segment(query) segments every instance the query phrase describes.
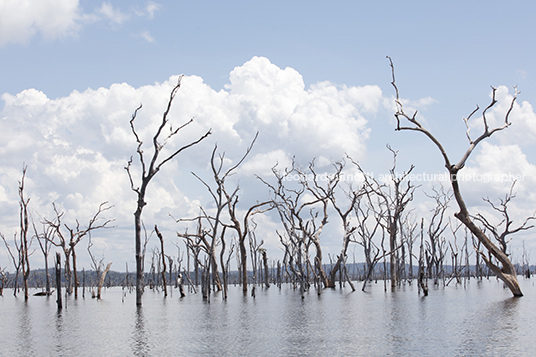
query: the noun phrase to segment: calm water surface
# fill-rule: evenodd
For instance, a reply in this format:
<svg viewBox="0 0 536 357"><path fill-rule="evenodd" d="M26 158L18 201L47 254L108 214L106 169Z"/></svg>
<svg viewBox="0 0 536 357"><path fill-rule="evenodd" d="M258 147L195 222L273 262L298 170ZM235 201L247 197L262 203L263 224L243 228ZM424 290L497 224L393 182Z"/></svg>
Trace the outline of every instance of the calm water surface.
<svg viewBox="0 0 536 357"><path fill-rule="evenodd" d="M2 321L0 325L0 356L293 356L534 356L536 348L536 279L520 281L525 297L515 298L494 279L478 282L472 279L467 287L453 286L431 289L428 297L418 296L415 284L403 287L394 292L385 292L382 283L372 284L367 293L347 289L323 290L321 297L312 291L302 300L298 292L285 285L280 291L274 286L267 290L257 289L257 298L243 296L239 287L230 287L228 302L221 301L221 295L213 296L210 304L203 302L199 294L189 294L181 300L177 290L165 300L161 293L145 292L142 309L135 308L135 294L124 295L120 288L106 289L101 300L68 298L62 311L57 311L54 297L31 297L27 304L23 298L13 298L11 290L5 290L0 302Z"/></svg>

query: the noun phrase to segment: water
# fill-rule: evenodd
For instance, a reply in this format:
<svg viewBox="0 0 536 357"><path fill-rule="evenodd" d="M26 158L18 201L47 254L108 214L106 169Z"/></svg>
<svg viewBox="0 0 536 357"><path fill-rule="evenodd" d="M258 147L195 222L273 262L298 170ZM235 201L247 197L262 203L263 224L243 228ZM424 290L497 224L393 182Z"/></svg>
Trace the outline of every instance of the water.
<svg viewBox="0 0 536 357"><path fill-rule="evenodd" d="M145 292L142 309L135 308L135 294L127 294L124 300L120 287L104 291L102 300L84 298L64 300L65 310L57 311L54 297L31 297L27 304L22 298L14 298L7 289L0 299L1 322L0 327L0 356L260 356L532 356L536 347L536 288L533 280L520 280L525 297L515 298L494 279L478 282L472 279L467 287L457 286L431 289L428 297L418 296L415 284L403 287L394 292L384 292L383 283L371 284L369 292L342 290L324 290L320 297L313 290L302 300L298 292L287 286L280 290L273 286L267 290L257 289L257 297L243 296L239 287L230 287L228 302L222 302L220 296L213 296L210 304L203 302L199 295L189 294L181 300L177 290L165 300L161 293Z"/></svg>

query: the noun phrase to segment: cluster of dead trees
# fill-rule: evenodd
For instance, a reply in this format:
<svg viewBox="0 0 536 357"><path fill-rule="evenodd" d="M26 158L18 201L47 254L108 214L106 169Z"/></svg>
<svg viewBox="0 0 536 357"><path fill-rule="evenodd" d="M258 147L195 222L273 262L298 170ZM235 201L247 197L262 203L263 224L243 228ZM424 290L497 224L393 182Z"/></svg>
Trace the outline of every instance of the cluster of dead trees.
<svg viewBox="0 0 536 357"><path fill-rule="evenodd" d="M61 289L61 277L57 272L55 278L51 279L49 272L49 257L52 246L58 247L64 254L64 277L66 294L74 294L74 298L78 298L78 289L81 283L78 276L77 263L77 246L87 235L88 239L87 249L92 260L94 270L97 271L98 281L93 283L96 289L95 296L100 298L100 292L105 275L109 271L111 263L103 271L103 260L97 262L91 252L91 232L98 229L110 228L111 219L103 219L101 215L111 208L106 201L100 204L97 211L89 220L88 224L83 226L77 219L73 222L66 222L65 213L59 209L55 203L53 204L54 218L41 217L37 225L29 208L30 198L25 195L25 182L27 166L23 164L22 177L19 182L20 230L14 234L12 246L1 232L0 234L12 262L15 273L11 281L14 297L22 289L26 301L29 297L30 257L36 249L32 249L32 245L36 240L43 256L46 275L43 295L51 295L54 279L57 291ZM0 270L0 279L2 288L10 283L4 268ZM56 270L61 269L61 254L56 252ZM62 304L58 293L58 307ZM85 287L85 273L83 283ZM18 284L22 282L22 287ZM41 229L36 228L40 225Z"/></svg>
<svg viewBox="0 0 536 357"><path fill-rule="evenodd" d="M417 114L406 115L395 82L394 67L390 61L395 92L397 131L408 130L422 133L438 148L450 178L450 188L434 187L427 195L433 206L428 217L417 218L410 206L418 186L409 179L413 165L401 173L397 171L397 151L387 146L393 157L388 179L380 180L367 173L351 156L332 163L329 173L319 173L314 159L304 168L293 160L290 167L273 166L271 177L256 177L269 191L269 198L244 207L240 200L240 185L230 179L249 155L257 139L258 133L239 159L231 160L215 145L210 158L211 178L192 173L206 189L213 201L205 207L200 207L196 217L174 219L179 225L189 225L189 229L179 230L177 235L186 245L186 263L179 247L177 258L165 253L165 238L155 223L153 232L148 235L142 216L149 184L166 163L207 138L211 130L177 149L163 151L167 144L194 120L174 127L168 115L181 84L182 76L173 89L150 147L146 148L134 124L142 105L136 109L130 121L130 127L137 144L137 159L140 170L133 170L134 161L131 157L125 168L133 191L138 196L134 214L136 269L134 282L126 275L124 286L131 288L135 284L137 306L141 305L144 286L161 289L167 297L169 286L175 284L183 297L185 282L194 293L200 287L202 298L209 300L212 292L220 292L225 300L229 283L239 283L246 294L249 285L254 297L256 287L289 282L300 291L302 296L313 286L319 291L348 283L353 291L355 277L349 271L347 262L350 248L361 247L365 259L361 275L362 289L381 272L384 282L394 288L403 281L417 281L424 294L428 292L427 281L432 280L434 284L460 283L463 277L482 277L485 271L501 278L516 297L522 295L517 278L518 271L510 259L508 244L513 234L531 228L535 215L530 216L521 225L515 225L508 212L508 206L515 197L514 182L508 194L497 203L488 198L484 199L501 218L498 223L480 213L471 216L464 202L457 177L475 148L480 142L510 125L509 119L517 94L515 94L502 126L489 128L485 113L496 104L494 88L492 101L482 113L484 132L475 139L469 135L469 121L478 108L466 118L468 147L459 162L453 164L439 140L418 121ZM28 207L30 200L24 193L25 165L19 187L20 209L20 230L14 235L13 246L1 235L15 268L14 293L18 291L19 273L22 278L22 288L27 300L32 242L37 241L44 258L47 275L46 294L52 293L48 273L48 258L52 245L62 251L67 294L78 296L77 246L86 237L92 267L98 277L96 297L100 297L100 289L111 264L95 258L92 252L91 231L110 228L113 220L101 217L112 207L105 201L84 226L77 219L68 223L64 213L53 203L53 217L42 217L36 226ZM281 261L269 261L269 254L263 240L257 240L256 230L262 215L277 217L281 228L275 231L285 255ZM332 230L340 234L341 249L338 254L328 256L328 265L323 250L327 225L334 216ZM149 274L144 274L148 239L154 232L160 244L153 249ZM456 203L458 224L447 216L452 199ZM522 259L523 273L528 276L529 256L524 248ZM6 277L5 268L0 268L0 283L5 287ZM236 258L237 273L232 282L231 263ZM61 267L61 255L57 252L55 264L57 272ZM474 270L469 262L474 252ZM349 175L360 180L347 181ZM444 237L449 229L452 239ZM444 268L450 264L448 274Z"/></svg>
<svg viewBox="0 0 536 357"><path fill-rule="evenodd" d="M416 240L417 223L408 223L408 204L412 201L416 187L408 178L413 166L399 176L396 171L397 152L388 146L394 157L390 180L380 182L365 172L356 161L348 158L363 177L363 184L357 187L340 185L345 166L344 161L334 163L334 173L322 177L316 172L314 159L305 170L293 162L290 168L273 168L273 179L258 177L269 189L270 199L243 210L242 220L237 218L238 186L229 190L226 180L240 165L251 150L251 145L240 161L230 168L224 170L224 154L217 156L217 145L210 158L214 184L196 175L206 187L214 201L212 210L201 207L201 214L189 221L197 221L197 230L177 233L186 241L188 255L192 255L196 269L202 271L203 297L208 298L211 289L222 291L225 300L228 268L235 245L226 251L227 231L232 230L240 252L237 256L242 288L247 291L247 255L244 242L249 239L251 260L254 269L253 283L256 279L256 267L259 253L266 259L266 251L262 246L264 242L257 243L253 215L269 211L276 211L283 228L277 233L285 254L281 266L288 267L292 280L297 283L302 294L314 283L318 289L334 287L337 273L354 288L345 267L349 243L356 243L363 246L367 272L363 289L378 262L382 260L386 271L388 261L390 286L394 289L404 273L407 256L411 277L413 273L413 245ZM464 120L468 128L469 147L458 164L452 164L442 145L416 118L416 113L410 117L404 111L395 82L394 67L391 62L393 77L392 84L396 91L397 119L397 130L413 130L425 134L440 151L450 176L451 191L434 188L431 197L436 203L426 230L427 241L424 237L424 221L421 222L418 262L418 279L420 287L427 293L425 278L433 278L436 284L444 275L443 265L450 247L454 277L459 280L462 256L455 240L448 243L443 234L447 227L445 213L453 196L459 209L455 216L464 227L465 239L462 249L465 253L465 269L468 269L469 254L468 241L469 234L476 250L476 269L480 270L480 258L484 261L487 267L508 286L515 296L523 295L516 277L517 272L506 251L507 235L533 227L529 223L535 216L528 217L518 228L513 228L506 207L513 196L511 192L497 207L487 198L493 209L504 216L503 222L494 227L481 214L472 217L463 200L457 177L475 147L483 140L510 125L508 119L517 95L515 94L502 126L490 130L485 113L496 104L494 88L492 101L482 113L484 132L474 140L469 135L469 120L478 109ZM324 267L321 238L328 220L329 210L335 211L340 220L342 236L342 249L328 273ZM460 226L451 229L455 238ZM500 248L489 238L490 233L499 244ZM227 210L229 224L222 216ZM407 120L411 126L401 125L402 120ZM504 232L498 228L504 222Z"/></svg>

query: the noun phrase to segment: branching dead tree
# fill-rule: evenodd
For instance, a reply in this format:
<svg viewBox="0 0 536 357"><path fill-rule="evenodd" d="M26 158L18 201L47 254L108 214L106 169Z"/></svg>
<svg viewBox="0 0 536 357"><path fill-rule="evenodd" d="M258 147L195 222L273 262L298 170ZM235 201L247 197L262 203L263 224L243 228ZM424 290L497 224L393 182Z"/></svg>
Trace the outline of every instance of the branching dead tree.
<svg viewBox="0 0 536 357"><path fill-rule="evenodd" d="M249 208L243 218L243 223L241 224L237 216L237 210L238 196L234 196L236 197L228 204L229 216L231 224L227 226L236 232L240 255L236 254L239 260L239 273L241 280L242 289L244 293L247 293L248 278L247 269L247 259L246 238L248 237L250 228L249 221L254 215L266 212L272 209L271 201L267 201L255 204Z"/></svg>
<svg viewBox="0 0 536 357"><path fill-rule="evenodd" d="M415 166L411 165L407 172L406 170L400 174L396 171L398 151L393 150L388 144L387 149L393 154L393 165L389 171L390 175L390 182L384 183L379 183L375 178L371 177L364 172L358 163L352 161L364 176L367 191L374 193L378 199L377 207L381 207L382 213L382 224L389 234L390 269L390 280L391 288L394 289L399 278L397 271L398 264L397 251L401 246L398 242L397 238L400 232L400 221L403 213L407 206L413 199L413 195L416 188L408 178Z"/></svg>
<svg viewBox="0 0 536 357"><path fill-rule="evenodd" d="M170 154L161 159L159 157L163 149L171 138L178 134L180 130L193 122L193 119L178 127L173 127L169 120L168 116L175 96L181 85L182 76L180 76L177 85L172 89L166 109L162 116L162 120L152 140L153 146L152 156L147 167L146 161L142 147L143 143L134 126L134 122L142 105L137 108L132 116L130 123L131 129L137 143L137 152L141 166L141 182L138 187L134 182L132 171L131 173L132 156L125 167L130 181L131 188L137 195L137 206L134 214L135 226L135 244L136 266L136 303L138 306L142 305L143 281L143 261L141 235L142 237L142 212L147 203L145 199L148 186L153 177L159 172L163 165L175 158L178 154L202 141L211 134L210 130L196 140L175 150ZM169 132L167 135L163 133L165 128L169 128Z"/></svg>
<svg viewBox="0 0 536 357"><path fill-rule="evenodd" d="M271 184L259 177L262 182L267 185L271 192L273 205L277 210L287 235L279 234L281 242L289 254L298 254L293 257L298 265L301 289L305 290L305 277L303 269L308 269L307 261L303 260L308 258L308 248L311 243L315 246L316 253L314 267L324 287L331 286L322 265L322 251L320 243L320 236L324 227L328 222L328 198L323 194L310 190L306 173L293 162L291 168L285 168L281 173L273 166L272 171L276 179L276 185ZM306 198L307 193L313 194L313 198ZM316 174L311 171L312 176Z"/></svg>
<svg viewBox="0 0 536 357"><path fill-rule="evenodd" d="M424 194L429 198L433 199L435 202L435 207L431 210L432 216L428 225L427 233L429 241L426 242L427 247L426 254L429 267L428 272L434 279L434 284L438 284L440 278L443 278L443 261L446 255L447 244L443 234L448 226L448 224L445 220L445 214L452 196L450 191L445 192L444 188L442 186L438 189L433 186L433 194Z"/></svg>
<svg viewBox="0 0 536 357"><path fill-rule="evenodd" d="M365 203L360 199L356 202L354 209L357 222L357 229L354 235L358 236L352 240L363 247L365 258L365 268L362 291L365 291L366 285L371 278L376 265L384 256L380 254L380 249L374 242L374 238L379 230L381 231L382 237L380 246L383 246L385 234L385 230L380 221L382 213L374 212L371 206L370 197L368 194L369 204ZM369 218L373 215L373 222L369 223Z"/></svg>
<svg viewBox="0 0 536 357"><path fill-rule="evenodd" d="M17 240L17 236L15 233L14 239L14 243L16 251L16 254L13 253L6 239L2 233L0 233L0 237L1 237L11 258L15 271L15 275L13 283L13 294L16 298L18 289L18 279L21 266L22 257L21 252L21 248L19 243Z"/></svg>
<svg viewBox="0 0 536 357"><path fill-rule="evenodd" d="M414 277L413 272L413 257L414 259L413 249L415 242L417 239L417 231L418 223L415 216L410 211L402 221L401 229L402 241L406 245L408 252L408 268L409 272L405 278L411 283Z"/></svg>
<svg viewBox="0 0 536 357"><path fill-rule="evenodd" d="M490 258L483 252L478 252L487 265L508 287L514 296L523 296L519 283L517 279L515 267L506 254L491 241L488 237L473 221L461 194L458 177L458 173L465 166L468 159L480 142L490 137L495 133L504 129L510 126L509 118L512 111L519 92L516 89L508 110L505 115L503 124L494 128L490 128L486 114L497 103L496 96L496 88L492 88L492 100L482 113L482 120L484 131L475 139L471 139L470 132L469 121L474 114L479 110L479 107L472 111L468 117L463 119L466 125L467 129L466 135L469 142L468 148L457 163L452 163L446 151L440 141L417 120L417 111L412 115L406 114L400 97L398 88L395 82L394 66L390 57L388 57L392 72L392 85L395 89L396 97L395 101L396 107L395 117L397 121L396 131L408 130L420 132L430 139L440 152L449 175L450 180L455 198L459 208L459 212L455 213L455 217L459 219L476 237L493 257L503 266L501 267L492 262ZM402 126L402 120L409 122L409 126Z"/></svg>
<svg viewBox="0 0 536 357"><path fill-rule="evenodd" d="M513 181L510 189L503 199L499 197L499 204L497 205L492 202L489 198L484 198L484 201L488 203L493 209L501 215L502 220L497 224L492 224L485 216L478 212L475 219L483 224L484 228L496 239L503 253L508 256L510 254L507 252L508 244L513 237L510 236L521 231L528 230L534 228L534 224L529 224L529 222L536 219L536 213L530 216L520 225L516 227L512 227L513 223L514 223L508 211L508 205L517 196L512 192L517 181Z"/></svg>
<svg viewBox="0 0 536 357"><path fill-rule="evenodd" d="M77 259L75 247L85 236L98 229L114 228L108 225L113 222L113 219L105 219L102 222L101 214L111 209L113 206L108 205L108 202L104 202L99 205L98 210L90 220L85 228L81 227L79 220L77 218L76 223L73 227L62 222L64 216L64 212L60 212L54 203L53 206L56 217L52 220L44 218L44 222L53 229L54 234L50 242L63 250L65 257L65 263L67 286L67 291L70 295L74 284L74 290L75 298L78 298L78 288L79 284L77 272ZM70 262L72 259L72 276L75 280L71 283L71 271Z"/></svg>
<svg viewBox="0 0 536 357"><path fill-rule="evenodd" d="M23 165L21 182L19 181L18 191L19 197L19 204L20 208L19 215L20 231L17 238L17 232L14 236L14 244L17 252L16 256L11 250L4 236L0 232L0 235L12 259L16 274L15 273L14 288L14 296L16 296L18 287L18 280L19 272L22 273L23 286L25 299L27 302L29 295L29 290L28 281L30 273L29 250L33 239L33 235L28 242L29 217L28 206L30 198L25 198L24 189L27 165Z"/></svg>
<svg viewBox="0 0 536 357"><path fill-rule="evenodd" d="M6 284L7 277L6 276L5 272L6 268L1 268L0 266L0 296L3 296L3 290Z"/></svg>
<svg viewBox="0 0 536 357"><path fill-rule="evenodd" d="M37 239L41 250L43 254L45 265L46 285L45 283L46 288L45 292L47 296L51 294L50 277L48 265L48 256L50 252L51 243L50 242L53 236L54 232L53 227L49 226L50 225L43 224L43 232L38 234L35 224L33 224L34 232L35 236Z"/></svg>
<svg viewBox="0 0 536 357"><path fill-rule="evenodd" d="M351 224L351 214L356 204L360 197L366 194L366 189L364 185L355 191L350 185L349 191L345 193L346 198L349 198L349 203L344 209L341 205L336 196L336 191L339 186L345 165L344 162L336 162L332 164L336 172L330 175L326 175L327 182L325 186L321 185L319 181L319 177L315 171L314 165L314 161L309 165L309 169L312 174L313 182L314 186L308 185L308 189L317 198L326 197L329 201L341 219L344 232L343 235L343 242L341 252L337 257L337 261L330 271L330 276L328 281L329 287L334 288L336 276L347 257L347 252L352 235L357 228ZM347 281L352 284L350 280Z"/></svg>

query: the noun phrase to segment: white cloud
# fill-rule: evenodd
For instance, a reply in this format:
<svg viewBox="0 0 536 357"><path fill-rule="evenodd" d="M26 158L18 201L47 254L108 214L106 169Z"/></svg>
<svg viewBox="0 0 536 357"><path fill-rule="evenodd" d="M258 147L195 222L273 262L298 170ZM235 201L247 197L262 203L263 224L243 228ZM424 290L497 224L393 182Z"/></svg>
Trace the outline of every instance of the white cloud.
<svg viewBox="0 0 536 357"><path fill-rule="evenodd" d="M79 27L78 21L80 18L80 9L78 0L4 0L0 2L0 46L4 45L10 42L19 43L25 43L39 31L45 39L52 40L63 36L75 34Z"/></svg>
<svg viewBox="0 0 536 357"><path fill-rule="evenodd" d="M150 43L155 43L155 39L154 38L150 33L149 31L145 31L140 34L140 35L143 39Z"/></svg>
<svg viewBox="0 0 536 357"><path fill-rule="evenodd" d="M132 8L126 11L115 6L110 2L104 2L91 13L85 13L80 5L79 0L1 0L0 5L0 47L10 43L26 43L39 33L46 41L69 36L75 36L84 25L106 19L114 26L121 25L135 17L146 17L153 20L155 12L160 9L160 4L149 1L142 11L137 11ZM140 35L149 42L155 42L149 32L144 32Z"/></svg>
<svg viewBox="0 0 536 357"><path fill-rule="evenodd" d="M150 1L149 1L145 9L149 18L152 19L153 19L154 15L154 13L160 9L160 5L154 2Z"/></svg>
<svg viewBox="0 0 536 357"><path fill-rule="evenodd" d="M102 4L99 10L99 13L103 15L111 21L112 23L117 24L121 24L128 20L131 17L126 13L122 12L119 8L114 8L112 4L108 2L106 3L102 3Z"/></svg>
<svg viewBox="0 0 536 357"><path fill-rule="evenodd" d="M466 192L467 197L472 205L480 205L482 197L501 197L508 192L513 181L516 180L516 191L524 199L519 203L532 208L536 202L536 193L534 193L532 188L536 185L536 166L528 162L526 155L518 145L495 145L488 142L481 142L479 152L467 167L460 171L465 181L460 184L462 187L462 193Z"/></svg>

